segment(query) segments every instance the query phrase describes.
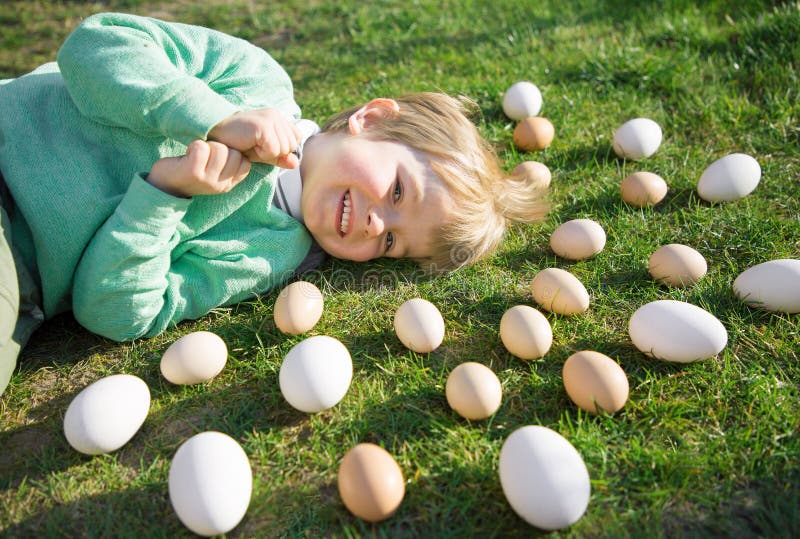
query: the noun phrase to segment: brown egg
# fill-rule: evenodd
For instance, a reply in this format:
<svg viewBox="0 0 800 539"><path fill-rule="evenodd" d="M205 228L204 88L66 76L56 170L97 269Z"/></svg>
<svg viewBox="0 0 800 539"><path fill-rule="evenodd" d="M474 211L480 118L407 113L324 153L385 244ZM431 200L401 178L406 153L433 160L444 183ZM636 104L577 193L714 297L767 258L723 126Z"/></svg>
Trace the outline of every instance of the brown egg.
<svg viewBox="0 0 800 539"><path fill-rule="evenodd" d="M688 246L680 244L667 244L658 249L649 257L649 271L652 277L658 281L669 286L682 287L689 286L700 280L707 273L707 262L699 252Z"/></svg>
<svg viewBox="0 0 800 539"><path fill-rule="evenodd" d="M449 375L446 384L446 398L451 408L464 418L472 420L481 420L489 417L496 412L500 406L502 398L502 388L499 380L493 371L488 367L476 362L466 362L457 366Z"/></svg>
<svg viewBox="0 0 800 539"><path fill-rule="evenodd" d="M537 161L525 161L520 163L512 170L511 174L517 176L524 176L528 178L532 184L541 187L547 187L550 185L552 177L551 173L548 167L542 163Z"/></svg>
<svg viewBox="0 0 800 539"><path fill-rule="evenodd" d="M404 482L401 469L389 452L374 444L362 443L352 448L344 457L338 470L338 490L345 505L355 516L370 522L378 522L391 516L397 509L402 501L405 491Z"/></svg>
<svg viewBox="0 0 800 539"><path fill-rule="evenodd" d="M520 149L524 151L540 151L546 148L552 143L554 136L554 128L551 122L547 119L543 117L529 117L520 121L514 130L513 137L514 144Z"/></svg>
<svg viewBox="0 0 800 539"><path fill-rule="evenodd" d="M444 320L438 308L430 302L421 298L413 298L403 303L396 311L393 323L395 331L400 341L408 348L418 353L429 353L436 349L443 341L445 330Z"/></svg>
<svg viewBox="0 0 800 539"><path fill-rule="evenodd" d="M639 171L628 176L622 181L620 188L622 197L625 202L634 206L641 207L657 205L666 195L668 188L666 183L662 177L650 172Z"/></svg>
<svg viewBox="0 0 800 539"><path fill-rule="evenodd" d="M500 322L500 337L507 350L512 354L524 360L530 360L540 358L548 352L552 344L552 329L546 317L540 312L532 307L525 305L518 305L506 310Z"/></svg>
<svg viewBox="0 0 800 539"><path fill-rule="evenodd" d="M589 258L601 252L606 244L606 233L600 224L590 219L573 219L562 224L551 234L550 245L554 253L563 258L571 260L581 260Z"/></svg>
<svg viewBox="0 0 800 539"><path fill-rule="evenodd" d="M313 328L321 317L324 303L321 291L312 283L304 281L297 281L285 287L280 293L275 303L274 310L274 320L276 325L284 334L301 334Z"/></svg>
<svg viewBox="0 0 800 539"><path fill-rule="evenodd" d="M548 268L539 272L532 281L530 286L534 300L544 309L558 314L569 315L585 312L589 305L589 295L583 284L573 274L558 268Z"/></svg>
<svg viewBox="0 0 800 539"><path fill-rule="evenodd" d="M570 356L564 364L562 372L563 381L567 394L576 405L585 411L596 414L602 410L609 413L617 412L625 405L629 394L629 384L624 371L615 361L603 354L593 351L581 351Z"/></svg>

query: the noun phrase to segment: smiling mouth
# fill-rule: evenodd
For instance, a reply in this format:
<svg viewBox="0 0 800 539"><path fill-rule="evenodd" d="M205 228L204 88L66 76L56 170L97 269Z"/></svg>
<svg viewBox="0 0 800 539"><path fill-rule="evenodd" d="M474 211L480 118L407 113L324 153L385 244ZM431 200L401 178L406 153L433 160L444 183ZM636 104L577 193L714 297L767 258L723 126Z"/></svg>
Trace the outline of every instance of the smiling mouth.
<svg viewBox="0 0 800 539"><path fill-rule="evenodd" d="M337 231L341 237L344 237L349 231L351 224L351 220L352 204L349 190L344 193L344 194L340 202L337 223Z"/></svg>

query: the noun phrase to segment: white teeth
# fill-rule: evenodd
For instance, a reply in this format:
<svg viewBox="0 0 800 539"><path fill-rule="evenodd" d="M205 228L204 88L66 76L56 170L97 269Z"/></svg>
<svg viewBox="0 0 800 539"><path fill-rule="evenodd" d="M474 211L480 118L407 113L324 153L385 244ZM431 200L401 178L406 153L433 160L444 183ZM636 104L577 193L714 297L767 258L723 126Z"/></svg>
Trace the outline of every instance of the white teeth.
<svg viewBox="0 0 800 539"><path fill-rule="evenodd" d="M346 233L348 228L351 210L350 195L348 191L344 197L344 204L341 222L340 229L341 233Z"/></svg>

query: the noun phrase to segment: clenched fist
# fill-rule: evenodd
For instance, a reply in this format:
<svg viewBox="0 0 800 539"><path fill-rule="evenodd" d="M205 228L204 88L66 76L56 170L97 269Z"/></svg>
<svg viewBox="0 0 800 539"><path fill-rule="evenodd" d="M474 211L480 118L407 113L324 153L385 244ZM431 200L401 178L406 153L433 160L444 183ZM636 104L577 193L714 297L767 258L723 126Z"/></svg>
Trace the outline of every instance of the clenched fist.
<svg viewBox="0 0 800 539"><path fill-rule="evenodd" d="M171 195L186 198L196 195L207 195L227 192L244 179L250 171L251 163L241 152L218 142L206 142L199 139L190 143L184 156L161 159L154 164L146 180L159 189Z"/></svg>

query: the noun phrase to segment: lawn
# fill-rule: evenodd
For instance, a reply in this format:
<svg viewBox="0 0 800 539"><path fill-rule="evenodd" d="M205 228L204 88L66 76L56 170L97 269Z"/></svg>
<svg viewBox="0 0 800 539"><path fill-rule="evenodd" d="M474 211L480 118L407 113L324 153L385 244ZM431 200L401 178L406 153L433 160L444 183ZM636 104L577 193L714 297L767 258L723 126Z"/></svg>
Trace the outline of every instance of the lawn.
<svg viewBox="0 0 800 539"><path fill-rule="evenodd" d="M375 97L430 89L468 96L480 105L479 129L494 145L506 170L530 158L545 163L552 171L551 212L543 223L513 227L497 254L473 267L437 277L423 274L412 263L381 260L367 264L330 261L305 277L322 289L326 304L321 320L307 335L283 336L272 320L277 291L176 327L154 339L119 344L83 331L69 314L54 318L36 333L0 403L0 535L11 537L190 537L171 508L167 488L168 468L178 446L195 433L211 430L225 432L242 444L253 470L253 493L247 515L228 536L530 537L541 533L516 515L505 500L498 476L499 449L512 431L526 425L543 425L566 437L584 458L592 484L587 513L573 526L551 534L566 537L800 537L800 315L751 309L734 296L731 284L742 271L761 262L800 255L800 3L678 0L663 3L607 0L410 2L208 0L195 2L5 0L0 8L0 78L14 78L54 58L60 43L82 18L97 11L124 11L208 26L237 35L267 49L291 73L303 115L320 122L339 110ZM68 403L89 383L118 372L134 374L148 383L153 400L144 426L126 446L110 454L90 458L71 449L61 426ZM634 348L626 328L635 309L659 298L681 300L713 312L728 331L728 344L717 357L689 364L673 364L649 358ZM550 266L568 270L581 280L592 298L588 312L575 317L546 313L554 334L552 349L541 359L523 362L506 351L499 337L500 317L517 304L536 306L527 287L537 272ZM330 335L344 342L353 357L353 381L344 399L330 410L310 415L291 409L277 386L281 361L292 347L310 335ZM393 517L373 526L349 514L337 493L337 467L348 448L371 441L390 451L404 472L406 496ZM560 371L567 357L580 350L596 350L618 361L630 381L630 400L617 414L590 415L575 407L565 392ZM160 355L179 337L196 330L214 331L226 341L230 354L226 368L211 382L193 386L173 386L159 374ZM448 373L465 360L489 365L502 382L503 403L488 421L465 421L448 407L444 391ZM540 153L521 153L512 144L513 123L500 108L504 90L519 79L533 81L544 93L542 113L556 126L554 143ZM763 170L755 192L735 202L712 204L697 197L697 178L714 160L735 151L754 156ZM443 344L430 354L406 350L392 331L395 308L412 297L424 297L439 307L447 326ZM693 246L708 260L708 274L691 288L669 288L656 283L646 270L649 254L668 242ZM591 259L573 262L555 256L548 241L557 225L574 218L594 219L607 231L606 249ZM614 129L635 116L653 118L665 136L657 154L640 162L619 160L610 147ZM660 174L670 187L665 199L653 208L636 208L621 201L620 181L638 169Z"/></svg>

